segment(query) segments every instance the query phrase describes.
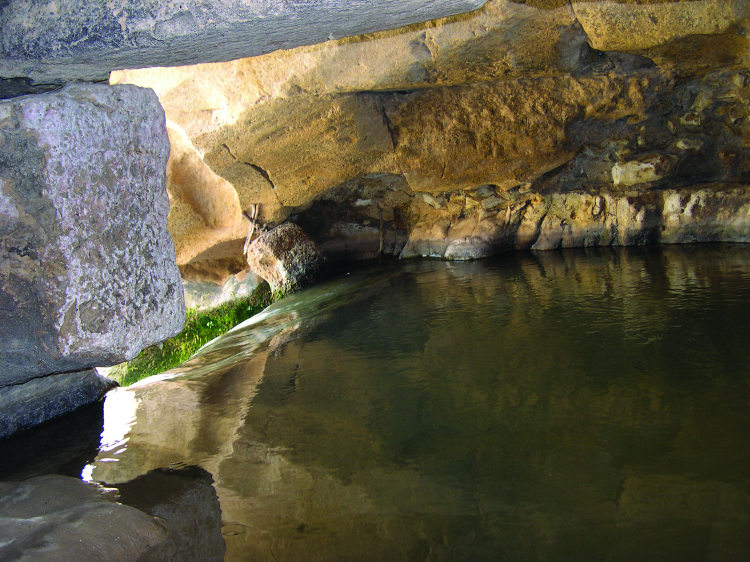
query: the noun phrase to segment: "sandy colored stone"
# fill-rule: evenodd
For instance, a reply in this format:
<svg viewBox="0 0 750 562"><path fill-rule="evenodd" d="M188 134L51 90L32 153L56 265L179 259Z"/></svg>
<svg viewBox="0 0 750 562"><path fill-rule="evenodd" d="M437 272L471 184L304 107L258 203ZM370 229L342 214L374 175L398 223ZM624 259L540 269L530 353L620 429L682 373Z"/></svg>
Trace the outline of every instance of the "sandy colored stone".
<svg viewBox="0 0 750 562"><path fill-rule="evenodd" d="M426 90L402 97L394 95L384 103L394 137L397 162L411 188L418 191L443 191L475 189L488 182L506 188L533 180L566 162L573 156L567 130L573 121L587 119L612 120L643 113L660 88L658 74L645 72L631 77L609 76L576 79L571 77L545 78Z"/></svg>
<svg viewBox="0 0 750 562"><path fill-rule="evenodd" d="M502 0L490 0L483 8L475 12L382 32L325 42L233 61L182 67L115 71L110 78L113 83L130 83L154 88L171 119L178 123L192 137L235 123L243 113L255 105L279 98L295 96L300 93L319 95L365 91L399 90L568 72L587 64L580 51L587 37L576 26L575 16L569 5L552 11L542 10Z"/></svg>
<svg viewBox="0 0 750 562"><path fill-rule="evenodd" d="M115 73L111 80L154 87L170 118L180 127L208 167L235 187L242 211L260 205L259 223L271 227L289 218L305 227L329 257L350 258L387 254L443 256L465 259L493 254L500 239L506 247L528 247L536 242L551 194L621 195L623 190L648 191L719 183L744 185L750 177L749 79L748 5L738 0L697 0L693 2L581 2L489 0L481 10L396 29L290 49L235 61L181 68L132 70ZM184 275L208 275L223 280L236 264L241 241L203 223L198 209L179 204L171 215L185 226L175 236L177 247L205 247L181 267ZM632 236L620 233L618 239L641 243L643 211L621 204L622 223L635 224ZM522 213L517 195L522 188L542 199L528 202ZM493 189L493 197L460 197L487 187ZM434 216L434 209L449 217L449 226ZM570 238L587 244L593 233ZM368 182L381 184L372 198ZM335 194L356 185L343 199ZM396 188L385 176L407 184Z"/></svg>
<svg viewBox="0 0 750 562"><path fill-rule="evenodd" d="M288 99L278 99L260 106L254 111L248 111L235 126L225 128L218 133L202 135L194 143L205 152L205 160L218 174L223 175L228 168L230 176L238 165L258 171L266 177L281 206L299 206L307 204L323 191L368 171L389 172L396 169L393 159L393 144L377 98L368 94L353 94L340 96L300 96ZM260 206L263 211L268 204Z"/></svg>
<svg viewBox="0 0 750 562"><path fill-rule="evenodd" d="M692 0L680 2L571 2L576 16L590 40L593 47L603 51L624 51L645 49L691 35L705 35L720 34L733 25L738 24L750 16L750 9L744 0Z"/></svg>
<svg viewBox="0 0 750 562"><path fill-rule="evenodd" d="M615 164L612 168L611 173L614 186L624 186L628 187L640 184L654 182L663 178L668 172L670 168L674 166L675 160L661 155L655 155L647 155L638 160L633 160Z"/></svg>
<svg viewBox="0 0 750 562"><path fill-rule="evenodd" d="M177 126L169 124L167 128L171 147L169 160L167 164L167 188L170 199L170 209L168 219L168 229L174 240L177 265L183 266L200 256L203 261L227 256L221 252L222 245L230 244L232 248L243 243L248 231L248 220L243 216L237 191L228 180L218 175L206 165L188 138Z"/></svg>

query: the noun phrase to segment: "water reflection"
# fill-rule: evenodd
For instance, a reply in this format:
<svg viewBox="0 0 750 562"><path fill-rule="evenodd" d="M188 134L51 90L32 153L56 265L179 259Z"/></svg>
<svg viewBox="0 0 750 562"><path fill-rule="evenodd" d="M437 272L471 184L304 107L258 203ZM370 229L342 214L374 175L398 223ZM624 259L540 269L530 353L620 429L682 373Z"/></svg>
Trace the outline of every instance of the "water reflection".
<svg viewBox="0 0 750 562"><path fill-rule="evenodd" d="M750 350L745 333L750 310L750 248L737 246L641 250L548 252L473 263L419 262L368 272L303 292L206 347L201 355L159 383L146 382L109 396L136 409L133 420L115 430L117 448L102 447L90 472L95 481L123 484L156 469L197 465L212 475L221 510L228 559L615 559L742 559L750 556Z"/></svg>

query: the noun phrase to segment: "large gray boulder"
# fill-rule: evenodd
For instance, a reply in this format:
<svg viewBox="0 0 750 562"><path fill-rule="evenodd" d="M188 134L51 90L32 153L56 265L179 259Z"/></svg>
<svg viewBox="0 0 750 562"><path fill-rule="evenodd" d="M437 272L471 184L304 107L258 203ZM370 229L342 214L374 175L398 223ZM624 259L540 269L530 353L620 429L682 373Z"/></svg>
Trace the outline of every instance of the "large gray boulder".
<svg viewBox="0 0 750 562"><path fill-rule="evenodd" d="M0 3L0 79L26 78L41 83L104 79L114 69L180 65L202 62L225 61L308 44L320 43L329 39L393 28L477 9L487 0L285 0L184 0L180 2L158 2L154 0L126 0L114 3L101 0L7 0ZM22 85L16 81L7 84L16 89Z"/></svg>
<svg viewBox="0 0 750 562"><path fill-rule="evenodd" d="M87 85L71 85L58 92L21 97L0 103L0 387L22 383L42 375L117 363L133 358L142 348L160 342L180 331L184 321L183 293L172 242L166 228L168 201L165 186L165 168L169 150L163 112L153 91L131 86Z"/></svg>

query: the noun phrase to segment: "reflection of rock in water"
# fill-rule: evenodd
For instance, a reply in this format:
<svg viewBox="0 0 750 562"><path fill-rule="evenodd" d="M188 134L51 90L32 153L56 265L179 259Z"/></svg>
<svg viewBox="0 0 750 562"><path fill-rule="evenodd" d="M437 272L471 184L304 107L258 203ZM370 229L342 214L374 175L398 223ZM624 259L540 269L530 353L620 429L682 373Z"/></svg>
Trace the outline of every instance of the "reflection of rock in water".
<svg viewBox="0 0 750 562"><path fill-rule="evenodd" d="M217 372L117 391L133 394L137 417L120 452L102 450L93 470L95 479L124 482L150 469L179 462L199 465L212 474L221 508L227 559L487 559L623 559L666 558L691 559L697 552L716 559L744 558L750 551L750 513L748 380L744 368L750 361L744 329L750 310L750 255L746 247L573 252L518 255L494 262L460 264L422 263L404 265L397 274L382 277L375 290L357 292L356 277L294 320L302 327L279 336L248 359Z"/></svg>
<svg viewBox="0 0 750 562"><path fill-rule="evenodd" d="M225 549L221 526L221 511L216 493L213 488L211 475L196 466L177 470L160 470L152 471L129 482L116 486L119 492L120 501L161 519L165 522L169 541L149 553L148 559L159 560L184 560L217 561L223 560Z"/></svg>
<svg viewBox="0 0 750 562"><path fill-rule="evenodd" d="M57 474L78 477L86 463L96 456L103 422L101 401L60 417L51 422L44 424L5 440L0 440L0 479L12 479L19 480L42 474Z"/></svg>

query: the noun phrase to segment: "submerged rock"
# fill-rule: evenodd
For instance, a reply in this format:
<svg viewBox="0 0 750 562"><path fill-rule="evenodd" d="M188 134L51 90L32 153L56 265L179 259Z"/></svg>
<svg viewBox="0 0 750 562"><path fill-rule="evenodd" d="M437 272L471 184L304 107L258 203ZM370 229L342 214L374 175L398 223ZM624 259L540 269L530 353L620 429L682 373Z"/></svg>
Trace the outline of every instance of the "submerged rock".
<svg viewBox="0 0 750 562"><path fill-rule="evenodd" d="M248 246L247 259L249 266L255 273L266 280L274 291L279 290L283 292L298 290L315 281L320 271L322 257L317 247L310 237L296 224L287 222L267 232L263 233Z"/></svg>
<svg viewBox="0 0 750 562"><path fill-rule="evenodd" d="M73 478L49 474L20 482L0 482L0 519L4 522L0 527L0 558L7 560L31 560L48 561L71 560L107 560L123 562L142 559L168 541L164 528L152 517L136 509L118 503L100 487Z"/></svg>
<svg viewBox="0 0 750 562"><path fill-rule="evenodd" d="M135 356L140 350L178 333L184 322L183 293L172 242L166 227L168 200L165 191L165 167L169 151L163 113L153 92L135 86L71 85L58 92L16 98L0 103L0 386L22 383L38 376L122 362Z"/></svg>
<svg viewBox="0 0 750 562"><path fill-rule="evenodd" d="M152 471L131 481L117 486L120 501L160 519L165 524L169 541L152 551L147 558L151 560L199 560L203 562L220 562L224 560L226 548L222 533L222 513L211 475L200 467L192 466L180 469Z"/></svg>
<svg viewBox="0 0 750 562"><path fill-rule="evenodd" d="M21 384L5 386L0 389L0 440L18 431L29 428L99 400L109 390L118 385L115 382L99 375L93 370L52 375L32 379Z"/></svg>

